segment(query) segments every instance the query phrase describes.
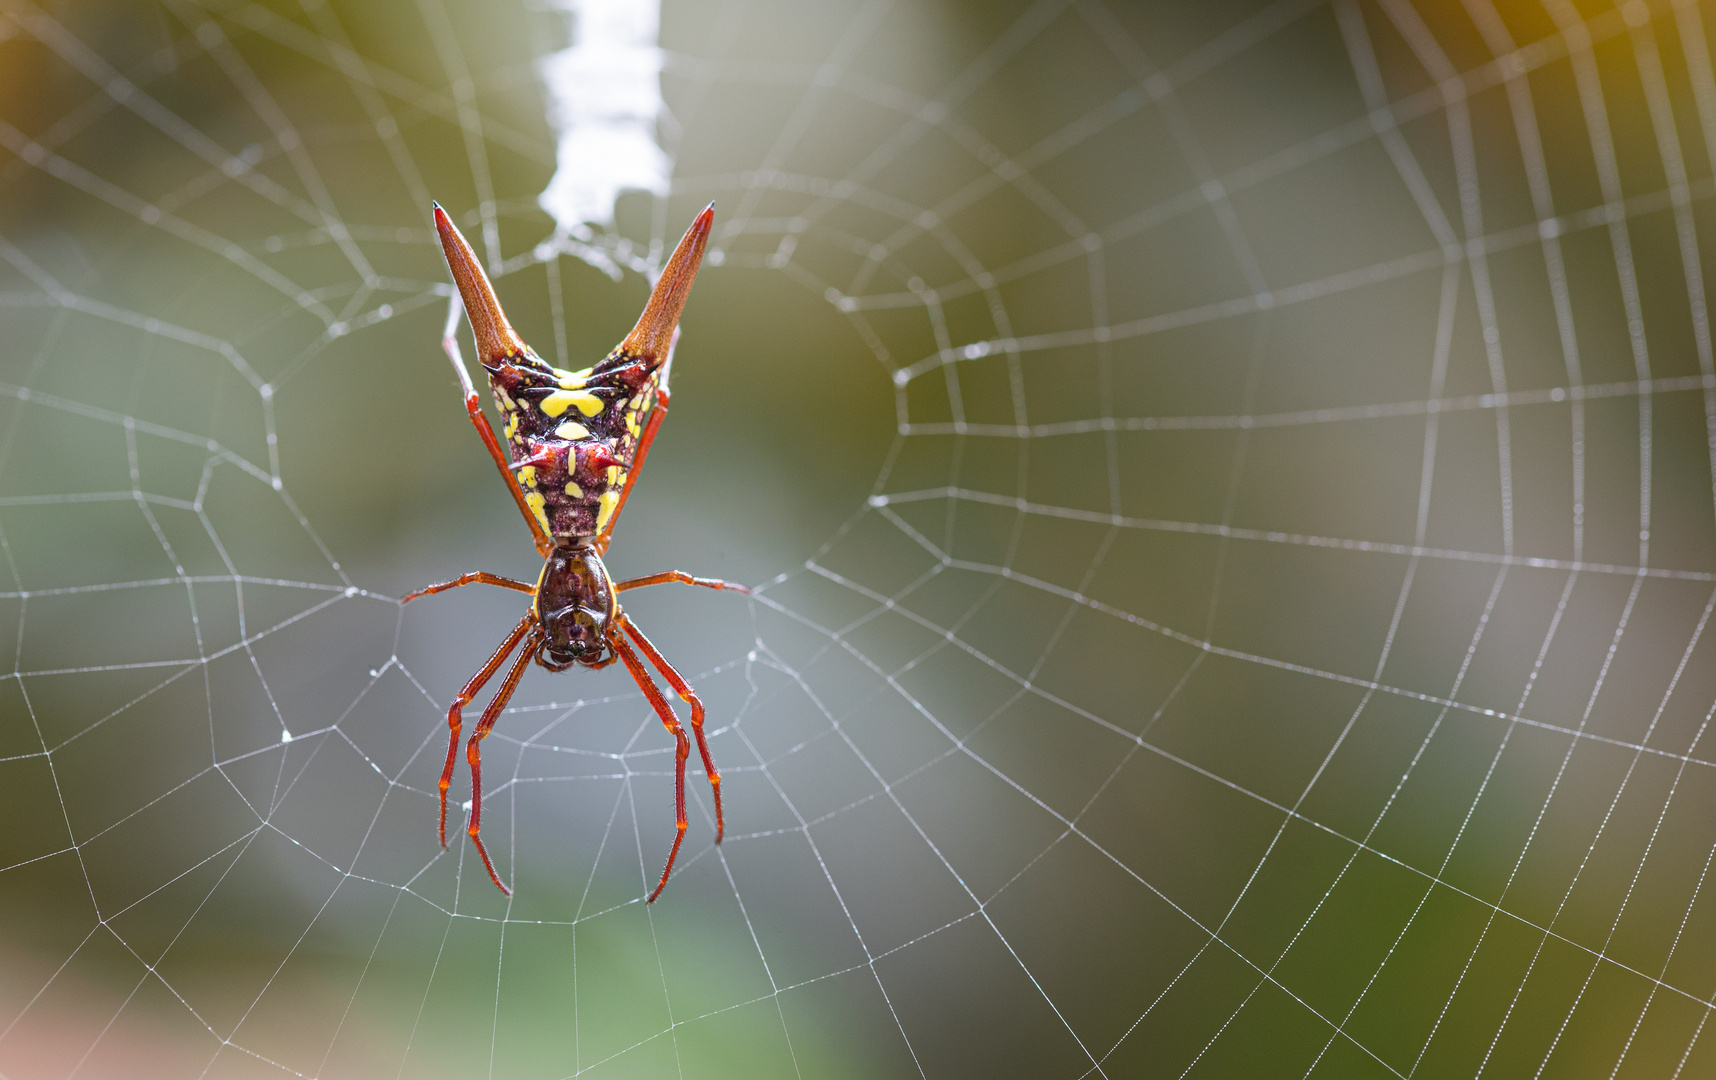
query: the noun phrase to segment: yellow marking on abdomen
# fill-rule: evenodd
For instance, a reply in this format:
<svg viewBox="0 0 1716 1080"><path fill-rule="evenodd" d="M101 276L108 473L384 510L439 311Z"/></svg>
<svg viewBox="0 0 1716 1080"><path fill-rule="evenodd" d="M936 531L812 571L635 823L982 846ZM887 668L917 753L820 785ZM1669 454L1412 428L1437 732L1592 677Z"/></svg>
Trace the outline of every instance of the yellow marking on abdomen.
<svg viewBox="0 0 1716 1080"><path fill-rule="evenodd" d="M600 398L590 392L581 390L558 390L549 394L542 400L540 407L543 413L550 417L558 417L570 407L575 406L586 417L595 416L603 411L604 405Z"/></svg>
<svg viewBox="0 0 1716 1080"><path fill-rule="evenodd" d="M574 481L569 481L565 486L565 493L569 496L576 498L584 498L584 492L580 486Z"/></svg>
<svg viewBox="0 0 1716 1080"><path fill-rule="evenodd" d="M596 524L598 532L605 531L621 498L620 493L616 491L610 490L600 495Z"/></svg>
<svg viewBox="0 0 1716 1080"><path fill-rule="evenodd" d="M530 508L545 534L551 530L545 512L546 499L539 493L533 490L524 495L526 504Z"/></svg>
<svg viewBox="0 0 1716 1080"><path fill-rule="evenodd" d="M567 421L558 426L554 433L559 438L573 440L588 438L590 433L584 426L574 421Z"/></svg>

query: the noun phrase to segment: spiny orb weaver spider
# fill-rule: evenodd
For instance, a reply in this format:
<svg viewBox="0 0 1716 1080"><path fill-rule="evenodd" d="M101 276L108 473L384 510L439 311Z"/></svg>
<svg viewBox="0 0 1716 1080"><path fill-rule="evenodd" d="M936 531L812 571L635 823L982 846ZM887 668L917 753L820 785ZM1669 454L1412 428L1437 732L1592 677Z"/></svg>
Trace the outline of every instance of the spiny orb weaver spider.
<svg viewBox="0 0 1716 1080"><path fill-rule="evenodd" d="M545 566L534 585L479 571L411 593L402 602L478 582L531 594L531 607L454 699L448 712L449 746L439 785L439 839L446 848L447 800L465 708L515 651L520 650L468 740L466 754L473 782L468 832L494 885L509 896L480 837L482 799L479 743L489 734L532 660L555 673L579 664L595 670L621 660L676 741L675 796L677 832L659 882L646 901L653 902L665 887L687 828L684 774L690 747L684 728L644 664L645 657L691 709L691 726L714 796L717 845L725 833L719 777L704 735L705 708L692 688L620 608L615 594L633 588L672 582L749 593L744 586L672 570L613 583L601 558L669 404L668 378L679 321L711 231L713 204L699 214L667 262L633 331L594 367L572 373L547 365L512 329L476 256L438 202L432 213L504 425L511 462L488 423L451 328L442 344L460 377L467 412L531 530Z"/></svg>

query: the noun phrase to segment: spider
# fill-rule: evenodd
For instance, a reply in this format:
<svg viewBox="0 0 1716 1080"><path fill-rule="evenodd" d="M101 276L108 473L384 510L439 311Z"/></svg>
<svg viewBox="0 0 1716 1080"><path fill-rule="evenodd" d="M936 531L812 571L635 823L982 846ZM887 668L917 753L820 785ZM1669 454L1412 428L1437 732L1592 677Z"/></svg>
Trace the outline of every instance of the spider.
<svg viewBox="0 0 1716 1080"><path fill-rule="evenodd" d="M443 248L473 330L480 362L488 375L513 460L501 448L462 360L451 322L442 344L462 383L466 411L522 513L546 564L534 585L478 570L416 591L404 602L477 582L530 594L531 607L454 699L448 711L449 744L439 786L439 840L446 847L447 800L462 726L462 711L517 651L466 744L473 793L467 830L494 885L510 897L479 835L482 809L480 742L490 733L531 661L555 673L579 665L597 670L621 660L676 742L675 783L676 834L659 882L645 901L652 903L664 890L687 829L685 777L689 743L684 727L645 666L645 658L690 708L692 729L714 797L717 845L725 834L719 776L704 734L705 709L696 693L618 605L618 592L669 582L750 593L743 585L672 571L612 582L601 558L669 404L668 378L679 321L709 236L714 204L699 213L668 261L634 330L594 367L572 373L546 364L512 329L473 250L438 203L432 209Z"/></svg>

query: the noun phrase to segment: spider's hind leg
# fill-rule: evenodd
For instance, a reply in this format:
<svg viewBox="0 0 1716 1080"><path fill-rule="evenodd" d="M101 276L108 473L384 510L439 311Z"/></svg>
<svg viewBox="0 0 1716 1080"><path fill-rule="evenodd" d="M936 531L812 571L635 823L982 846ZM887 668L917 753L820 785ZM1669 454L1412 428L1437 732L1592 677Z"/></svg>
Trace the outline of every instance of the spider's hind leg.
<svg viewBox="0 0 1716 1080"><path fill-rule="evenodd" d="M533 354L508 323L486 275L470 246L438 203L432 208L437 229L476 343L479 362L487 364ZM451 307L442 346L459 377L468 416L508 486L509 492L531 531L539 552L545 556L554 547L545 524L527 503L509 460L481 407L480 400L463 361L457 339L455 309Z"/></svg>

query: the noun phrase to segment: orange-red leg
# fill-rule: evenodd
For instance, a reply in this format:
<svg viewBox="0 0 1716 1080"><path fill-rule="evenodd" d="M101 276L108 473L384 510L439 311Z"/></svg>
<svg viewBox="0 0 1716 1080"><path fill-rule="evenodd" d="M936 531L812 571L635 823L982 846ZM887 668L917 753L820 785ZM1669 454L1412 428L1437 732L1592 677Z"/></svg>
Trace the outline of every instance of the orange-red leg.
<svg viewBox="0 0 1716 1080"><path fill-rule="evenodd" d="M474 583L480 583L502 587L525 593L534 593L535 589L533 585L486 572L469 572L453 580L432 585L416 591L404 597L400 603L407 603L415 599Z"/></svg>
<svg viewBox="0 0 1716 1080"><path fill-rule="evenodd" d="M480 398L469 379L457 341L450 329L443 341L444 349L457 370L464 389L465 406L470 420L500 472L516 505L526 521L538 551L546 557L553 545L536 516L524 501L524 494L515 477L507 456L481 407Z"/></svg>
<svg viewBox="0 0 1716 1080"><path fill-rule="evenodd" d="M482 801L481 769L479 743L490 733L504 708L514 693L541 639L540 632L526 638L522 650L491 701L484 711L467 744L467 758L472 778L472 801L470 819L467 831L474 843L491 880L504 894L510 896L512 892L500 879L480 837Z"/></svg>
<svg viewBox="0 0 1716 1080"><path fill-rule="evenodd" d="M612 587L614 592L666 583L679 583L748 594L752 591L747 586L718 579L697 578L680 570L662 572L614 583Z"/></svg>
<svg viewBox="0 0 1716 1080"><path fill-rule="evenodd" d="M599 555L605 554L611 540L612 530L632 490L635 486L651 445L666 414L670 396L665 386L658 390L656 403L635 450L625 486L610 518L608 528L597 535L593 545Z"/></svg>
<svg viewBox="0 0 1716 1080"><path fill-rule="evenodd" d="M713 761L704 732L705 710L702 702L690 685L625 614L620 612L617 617L624 630L690 708L692 728L712 791L717 819L716 844L721 843L724 833L724 818L720 786L720 775Z"/></svg>
<svg viewBox="0 0 1716 1080"><path fill-rule="evenodd" d="M685 797L685 768L689 753L689 743L683 727L633 648L616 632L607 638L615 653L621 658L664 724L676 739L675 788L676 835L657 886L647 898L645 903L653 903L665 887L688 827Z"/></svg>
<svg viewBox="0 0 1716 1080"><path fill-rule="evenodd" d="M605 554L611 538L611 531L635 485L655 436L669 406L670 392L667 384L674 352L680 336L679 319L701 262L713 221L713 203L699 214L676 247L657 280L645 309L634 328L621 343L620 349L630 356L646 359L661 357L661 372L655 404L632 458L628 479L610 519L609 527L598 534L594 542L597 554Z"/></svg>
<svg viewBox="0 0 1716 1080"><path fill-rule="evenodd" d="M448 712L449 744L443 771L439 781L439 817L438 836L444 849L447 845L445 826L448 796L462 724L462 708L471 702L505 661L530 629L534 621L534 614L527 614L509 634L483 667L471 678L454 700ZM531 655L527 649L523 657Z"/></svg>

